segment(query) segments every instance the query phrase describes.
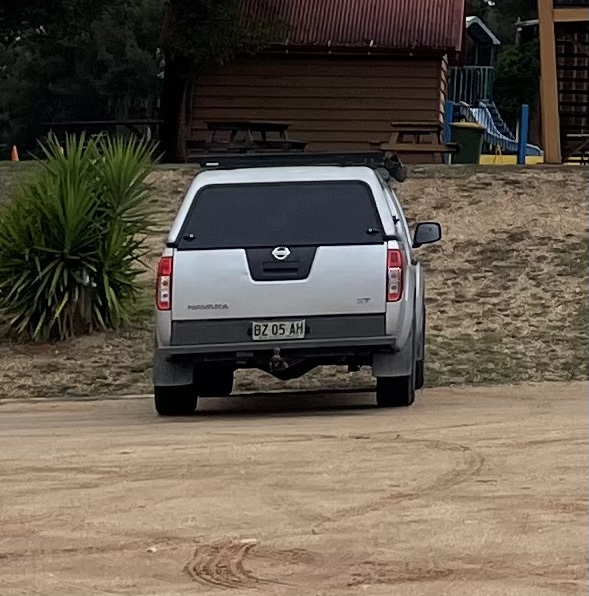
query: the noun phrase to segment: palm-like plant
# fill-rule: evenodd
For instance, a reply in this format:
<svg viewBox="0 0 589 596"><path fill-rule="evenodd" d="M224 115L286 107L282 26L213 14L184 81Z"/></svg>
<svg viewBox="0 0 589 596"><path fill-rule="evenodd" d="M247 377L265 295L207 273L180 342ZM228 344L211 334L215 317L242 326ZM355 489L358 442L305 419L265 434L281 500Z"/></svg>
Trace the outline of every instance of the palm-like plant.
<svg viewBox="0 0 589 596"><path fill-rule="evenodd" d="M76 334L89 332L98 327L105 329L119 327L130 320L140 287L137 280L147 248L146 237L155 230L156 212L147 178L154 164L154 149L148 142L136 139L114 139L104 136L88 140L83 134L80 138L68 137L63 152L56 137L51 136L42 147L45 158L40 169L0 211L0 319L8 329L18 336L36 340L68 338Z"/></svg>

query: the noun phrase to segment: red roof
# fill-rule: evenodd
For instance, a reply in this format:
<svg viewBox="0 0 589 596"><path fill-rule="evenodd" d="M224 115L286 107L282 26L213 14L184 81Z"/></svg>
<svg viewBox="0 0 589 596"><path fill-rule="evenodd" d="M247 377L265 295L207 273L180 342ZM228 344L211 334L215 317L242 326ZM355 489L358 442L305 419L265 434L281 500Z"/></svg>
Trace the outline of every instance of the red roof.
<svg viewBox="0 0 589 596"><path fill-rule="evenodd" d="M287 38L280 41L279 45L294 47L355 48L371 48L383 50L405 50L447 52L461 52L465 26L465 0L242 0L247 13L257 20L278 19L288 24L289 32Z"/></svg>

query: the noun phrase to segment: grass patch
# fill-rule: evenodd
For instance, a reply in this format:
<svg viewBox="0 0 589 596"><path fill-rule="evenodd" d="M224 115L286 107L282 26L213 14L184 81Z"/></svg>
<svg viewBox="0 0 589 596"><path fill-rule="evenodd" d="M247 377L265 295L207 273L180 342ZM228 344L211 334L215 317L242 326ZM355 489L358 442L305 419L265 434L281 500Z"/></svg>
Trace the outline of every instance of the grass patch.
<svg viewBox="0 0 589 596"><path fill-rule="evenodd" d="M514 350L500 334L491 332L483 332L475 334L461 334L454 337L446 335L431 333L428 338L428 386L493 384L503 384L527 380L520 377L523 370L523 355Z"/></svg>

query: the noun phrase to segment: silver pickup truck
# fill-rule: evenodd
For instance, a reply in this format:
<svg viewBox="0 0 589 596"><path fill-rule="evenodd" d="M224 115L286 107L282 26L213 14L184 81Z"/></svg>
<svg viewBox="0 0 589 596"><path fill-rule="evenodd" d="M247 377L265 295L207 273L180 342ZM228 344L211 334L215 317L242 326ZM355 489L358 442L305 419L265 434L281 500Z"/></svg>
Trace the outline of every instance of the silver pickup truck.
<svg viewBox="0 0 589 596"><path fill-rule="evenodd" d="M285 158L236 159L229 164L207 162L190 187L171 230L158 268L156 293L157 325L154 371L155 407L160 415L173 416L194 414L199 397L219 397L231 395L236 369L258 368L282 380L298 378L321 365L344 365L352 372L369 365L376 379L376 401L379 407L408 407L415 401L415 392L424 382L425 315L423 270L416 257L416 248L442 239L439 223L417 223L412 236L399 201L387 182L391 174L390 161L371 155L323 158L302 154Z"/></svg>

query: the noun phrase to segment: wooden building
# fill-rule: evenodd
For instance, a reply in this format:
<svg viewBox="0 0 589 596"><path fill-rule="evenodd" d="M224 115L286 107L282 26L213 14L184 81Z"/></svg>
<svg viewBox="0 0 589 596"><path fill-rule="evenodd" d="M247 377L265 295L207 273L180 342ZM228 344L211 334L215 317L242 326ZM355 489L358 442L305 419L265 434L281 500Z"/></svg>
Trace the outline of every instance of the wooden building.
<svg viewBox="0 0 589 596"><path fill-rule="evenodd" d="M309 142L309 150L366 150L390 139L392 122L442 123L447 90L449 65L459 63L465 42L465 0L277 0L243 0L245 8L253 18L267 18L269 9L286 25L287 34L262 53L240 59L192 82L184 127L188 139L203 138L206 121L222 119L243 120L278 120L290 123L289 136Z"/></svg>
<svg viewBox="0 0 589 596"><path fill-rule="evenodd" d="M577 156L585 157L589 152L589 0L538 0L538 9L541 57L541 97L542 131L546 163L557 164Z"/></svg>

